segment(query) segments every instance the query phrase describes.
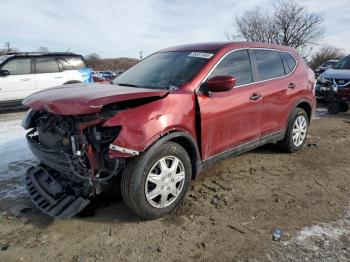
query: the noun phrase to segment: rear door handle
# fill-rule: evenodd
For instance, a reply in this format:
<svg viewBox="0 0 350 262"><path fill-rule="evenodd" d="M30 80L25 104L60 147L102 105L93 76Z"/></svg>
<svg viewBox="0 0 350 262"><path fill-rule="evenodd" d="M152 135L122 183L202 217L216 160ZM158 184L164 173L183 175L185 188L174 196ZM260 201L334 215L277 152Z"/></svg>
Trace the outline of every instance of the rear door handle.
<svg viewBox="0 0 350 262"><path fill-rule="evenodd" d="M256 93L254 94L250 97L250 100L256 101L260 99L262 96L261 94Z"/></svg>
<svg viewBox="0 0 350 262"><path fill-rule="evenodd" d="M56 76L55 79L62 79L64 77L62 76Z"/></svg>
<svg viewBox="0 0 350 262"><path fill-rule="evenodd" d="M22 78L19 80L24 81L30 81L32 79L28 78Z"/></svg>
<svg viewBox="0 0 350 262"><path fill-rule="evenodd" d="M290 83L288 86L288 88L292 89L296 88L296 84L294 83Z"/></svg>

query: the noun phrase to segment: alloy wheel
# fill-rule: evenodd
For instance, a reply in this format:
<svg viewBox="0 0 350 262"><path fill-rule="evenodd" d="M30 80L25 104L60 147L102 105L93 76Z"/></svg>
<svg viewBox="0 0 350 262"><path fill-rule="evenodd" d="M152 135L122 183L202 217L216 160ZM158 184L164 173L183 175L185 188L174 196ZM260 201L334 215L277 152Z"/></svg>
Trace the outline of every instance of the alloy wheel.
<svg viewBox="0 0 350 262"><path fill-rule="evenodd" d="M307 121L305 117L305 116L301 116L303 115L297 117L294 123L293 130L293 134L292 136L294 145L298 147L302 145L306 137L307 129Z"/></svg>
<svg viewBox="0 0 350 262"><path fill-rule="evenodd" d="M183 164L181 160L174 156L166 156L157 161L152 167L149 172L146 179L145 188L145 192L147 201L154 207L159 208L164 208L172 204L179 196L182 192L185 180L185 169Z"/></svg>

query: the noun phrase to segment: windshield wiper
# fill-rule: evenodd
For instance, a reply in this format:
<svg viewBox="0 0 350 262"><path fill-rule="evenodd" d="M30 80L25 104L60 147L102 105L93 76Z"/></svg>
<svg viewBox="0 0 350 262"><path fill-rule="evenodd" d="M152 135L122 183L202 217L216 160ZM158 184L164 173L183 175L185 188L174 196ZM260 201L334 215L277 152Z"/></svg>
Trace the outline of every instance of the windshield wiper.
<svg viewBox="0 0 350 262"><path fill-rule="evenodd" d="M140 87L140 86L132 84L124 83L114 83L120 86L133 87Z"/></svg>

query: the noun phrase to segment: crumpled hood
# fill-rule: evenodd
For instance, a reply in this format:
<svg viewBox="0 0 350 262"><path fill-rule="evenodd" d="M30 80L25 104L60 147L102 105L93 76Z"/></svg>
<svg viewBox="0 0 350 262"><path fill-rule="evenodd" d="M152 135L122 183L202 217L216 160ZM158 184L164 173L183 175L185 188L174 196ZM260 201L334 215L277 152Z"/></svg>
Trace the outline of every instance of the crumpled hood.
<svg viewBox="0 0 350 262"><path fill-rule="evenodd" d="M329 69L327 70L320 75L324 78L347 79L350 79L350 70L336 69Z"/></svg>
<svg viewBox="0 0 350 262"><path fill-rule="evenodd" d="M79 115L99 112L104 105L124 101L150 97L164 97L169 92L166 90L128 87L108 84L73 84L69 85L60 86L40 91L29 96L23 101L23 105L32 108L37 111L45 110L54 114L61 115Z"/></svg>

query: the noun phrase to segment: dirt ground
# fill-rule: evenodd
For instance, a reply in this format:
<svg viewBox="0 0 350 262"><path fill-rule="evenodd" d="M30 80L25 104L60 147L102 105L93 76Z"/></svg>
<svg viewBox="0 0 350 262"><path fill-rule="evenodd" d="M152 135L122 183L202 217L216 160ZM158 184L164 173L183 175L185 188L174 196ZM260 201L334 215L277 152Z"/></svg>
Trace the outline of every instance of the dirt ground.
<svg viewBox="0 0 350 262"><path fill-rule="evenodd" d="M25 197L14 200L0 200L0 248L7 249L0 252L0 261L350 261L350 114L340 114L336 116L327 116L313 120L307 142L302 150L294 154L286 154L278 150L275 145L271 144L242 155L218 163L202 173L201 177L194 183L183 204L177 211L165 218L153 221L145 221L133 215L117 197L114 202L106 204L99 202L95 214L89 214L69 220L54 220L36 211ZM272 241L272 235L275 228L281 228L283 232L281 242Z"/></svg>

